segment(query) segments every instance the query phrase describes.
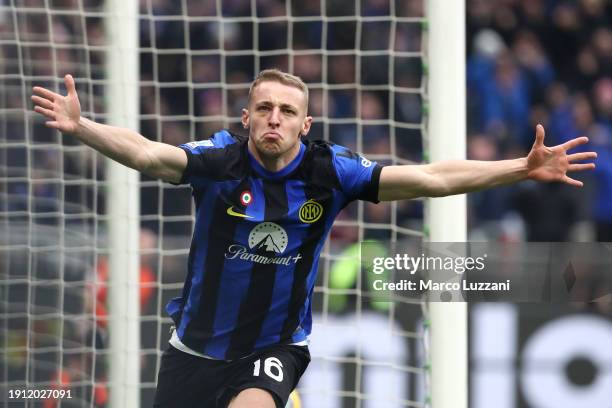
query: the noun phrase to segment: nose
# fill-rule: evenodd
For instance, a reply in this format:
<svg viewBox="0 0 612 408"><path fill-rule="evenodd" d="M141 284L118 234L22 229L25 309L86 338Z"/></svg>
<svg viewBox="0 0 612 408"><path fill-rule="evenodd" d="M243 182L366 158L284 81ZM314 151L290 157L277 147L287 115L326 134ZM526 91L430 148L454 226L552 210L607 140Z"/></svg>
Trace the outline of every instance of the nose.
<svg viewBox="0 0 612 408"><path fill-rule="evenodd" d="M269 126L272 128L276 128L280 126L280 111L279 107L275 106L270 112L269 119L268 117Z"/></svg>

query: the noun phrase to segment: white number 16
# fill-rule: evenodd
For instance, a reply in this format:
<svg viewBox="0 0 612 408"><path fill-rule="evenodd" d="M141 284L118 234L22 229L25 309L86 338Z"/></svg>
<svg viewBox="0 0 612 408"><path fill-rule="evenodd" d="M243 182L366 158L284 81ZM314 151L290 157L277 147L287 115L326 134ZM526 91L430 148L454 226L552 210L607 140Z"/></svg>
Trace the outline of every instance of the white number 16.
<svg viewBox="0 0 612 408"><path fill-rule="evenodd" d="M282 362L276 357L270 357L264 360L264 373L271 378L281 383L283 380ZM260 371L261 359L259 359L254 362L254 369L253 376L260 376Z"/></svg>

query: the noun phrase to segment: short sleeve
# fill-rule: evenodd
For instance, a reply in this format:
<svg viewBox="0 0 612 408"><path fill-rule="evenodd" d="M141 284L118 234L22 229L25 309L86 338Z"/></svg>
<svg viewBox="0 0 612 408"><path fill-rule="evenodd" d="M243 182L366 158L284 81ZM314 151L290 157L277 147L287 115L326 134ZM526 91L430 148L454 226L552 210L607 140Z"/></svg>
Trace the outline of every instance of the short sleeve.
<svg viewBox="0 0 612 408"><path fill-rule="evenodd" d="M189 183L193 185L198 180L216 177L218 172L222 168L225 161L226 150L224 148L229 145L236 143L236 139L225 129L214 134L211 138L199 141L196 141L179 145L179 148L183 149L187 155L187 165L183 173L183 175L179 184Z"/></svg>
<svg viewBox="0 0 612 408"><path fill-rule="evenodd" d="M353 152L346 148L336 145L332 145L334 167L343 190L350 200L358 199L378 203L378 195L380 175L382 168L379 164Z"/></svg>

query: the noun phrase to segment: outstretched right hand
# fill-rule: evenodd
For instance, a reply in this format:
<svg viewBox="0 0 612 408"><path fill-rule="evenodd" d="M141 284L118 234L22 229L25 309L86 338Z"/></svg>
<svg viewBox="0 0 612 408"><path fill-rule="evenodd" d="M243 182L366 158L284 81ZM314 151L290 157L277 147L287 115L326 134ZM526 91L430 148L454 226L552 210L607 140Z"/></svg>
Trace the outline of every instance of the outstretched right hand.
<svg viewBox="0 0 612 408"><path fill-rule="evenodd" d="M63 133L75 133L78 127L81 111L80 104L75 86L75 82L71 74L64 77L66 88L68 92L66 96L61 95L44 88L36 86L33 89L32 101L36 104L34 110L49 119L45 124L48 127L56 129Z"/></svg>

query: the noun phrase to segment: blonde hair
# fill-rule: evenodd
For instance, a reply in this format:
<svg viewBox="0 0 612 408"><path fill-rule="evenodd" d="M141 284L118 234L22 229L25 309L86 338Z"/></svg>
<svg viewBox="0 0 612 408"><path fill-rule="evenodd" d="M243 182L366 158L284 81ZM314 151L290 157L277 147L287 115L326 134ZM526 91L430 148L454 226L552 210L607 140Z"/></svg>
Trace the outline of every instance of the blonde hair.
<svg viewBox="0 0 612 408"><path fill-rule="evenodd" d="M309 91L307 86L300 77L275 69L267 69L260 72L252 83L249 90L248 98L249 104L254 90L261 82L269 81L278 82L284 85L291 86L297 88L303 92L306 100L306 107L308 107L309 95Z"/></svg>

